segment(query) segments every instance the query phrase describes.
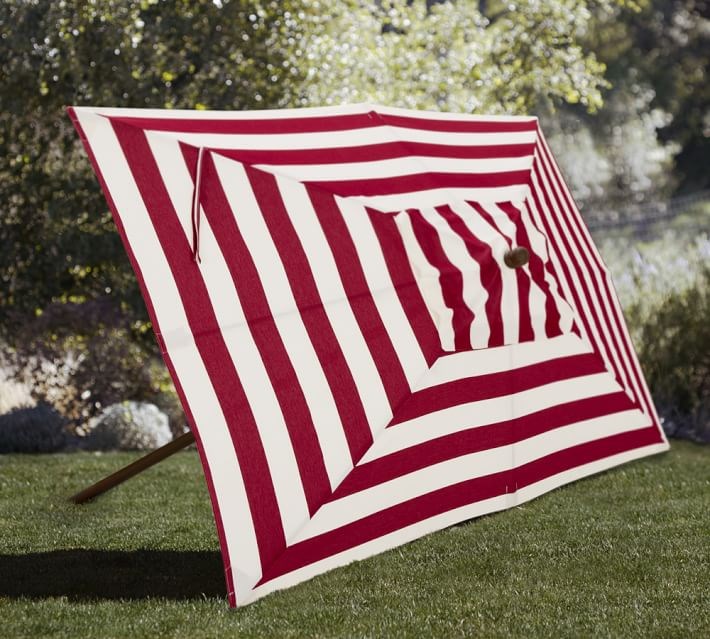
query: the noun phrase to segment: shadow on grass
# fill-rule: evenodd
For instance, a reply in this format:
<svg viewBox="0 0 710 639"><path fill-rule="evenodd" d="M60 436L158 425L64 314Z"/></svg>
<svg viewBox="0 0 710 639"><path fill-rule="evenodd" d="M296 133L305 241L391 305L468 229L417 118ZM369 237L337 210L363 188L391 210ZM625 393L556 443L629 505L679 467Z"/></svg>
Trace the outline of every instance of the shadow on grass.
<svg viewBox="0 0 710 639"><path fill-rule="evenodd" d="M107 551L88 549L73 549L17 555L0 555L0 598L32 598L65 597L72 600L168 598L177 600L227 596L220 552L138 550L134 551Z"/></svg>

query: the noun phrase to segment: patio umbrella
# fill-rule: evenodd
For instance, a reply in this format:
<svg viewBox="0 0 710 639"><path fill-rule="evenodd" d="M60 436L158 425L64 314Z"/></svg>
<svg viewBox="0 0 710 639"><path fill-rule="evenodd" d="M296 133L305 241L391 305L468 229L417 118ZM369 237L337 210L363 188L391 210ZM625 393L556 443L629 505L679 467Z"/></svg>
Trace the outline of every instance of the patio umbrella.
<svg viewBox="0 0 710 639"><path fill-rule="evenodd" d="M576 479L667 448L609 277L534 117L483 117L357 105L308 109L242 112L175 111L76 107L69 110L102 185L142 289L157 338L198 444L220 536L230 604L234 606L469 518L511 507Z"/></svg>

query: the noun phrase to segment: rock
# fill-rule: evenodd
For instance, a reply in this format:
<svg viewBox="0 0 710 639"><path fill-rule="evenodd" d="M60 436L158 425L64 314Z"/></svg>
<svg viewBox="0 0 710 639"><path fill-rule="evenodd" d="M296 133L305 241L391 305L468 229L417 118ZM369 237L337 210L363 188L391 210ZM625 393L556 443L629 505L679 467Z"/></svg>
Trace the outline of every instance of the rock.
<svg viewBox="0 0 710 639"><path fill-rule="evenodd" d="M66 420L48 404L41 403L36 406L28 408L17 408L0 416L0 453L49 453L61 450L67 446L71 439L65 428Z"/></svg>
<svg viewBox="0 0 710 639"><path fill-rule="evenodd" d="M153 404L130 401L120 403L109 406L89 424L89 434L84 438L83 447L89 450L140 450L153 449L161 446L172 440L168 417Z"/></svg>
<svg viewBox="0 0 710 639"><path fill-rule="evenodd" d="M35 405L31 395L30 390L27 386L13 379L10 370L4 367L0 360L0 416L19 408L27 408ZM0 343L0 351L4 345Z"/></svg>

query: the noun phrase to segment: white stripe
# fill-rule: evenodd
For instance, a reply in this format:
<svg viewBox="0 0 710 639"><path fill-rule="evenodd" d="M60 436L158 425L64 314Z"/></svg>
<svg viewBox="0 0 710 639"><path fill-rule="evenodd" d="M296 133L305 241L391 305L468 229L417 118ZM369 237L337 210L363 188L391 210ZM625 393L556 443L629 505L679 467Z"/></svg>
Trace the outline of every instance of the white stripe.
<svg viewBox="0 0 710 639"><path fill-rule="evenodd" d="M457 202L450 207L463 219L468 228L481 242L486 243L490 246L495 264L501 274L502 288L500 309L504 335L504 344L511 344L519 341L519 332L520 308L518 297L517 277L514 270L504 266L504 256L509 247L503 235L499 229L490 225L471 205L465 202ZM495 218L500 213L493 207L483 208Z"/></svg>
<svg viewBox="0 0 710 639"><path fill-rule="evenodd" d="M413 390L415 391L476 375L486 375L510 370L512 363L516 367L528 366L545 361L592 352L592 347L572 332L549 339L538 340L496 347L454 353L438 359L424 378L422 378Z"/></svg>
<svg viewBox="0 0 710 639"><path fill-rule="evenodd" d="M463 521L509 508L511 496L506 494L470 504L436 515L376 538L337 554L332 555L272 580L254 590L249 600L241 603L249 603L277 590L289 587L334 568L346 565L354 561L361 560ZM666 451L668 447L667 443L641 447L597 460L556 474L520 489L514 495L514 505L521 504L569 483L631 461Z"/></svg>
<svg viewBox="0 0 710 639"><path fill-rule="evenodd" d="M649 417L637 409L633 409L578 422L543 433L527 439L516 447L516 466L511 464L511 446L504 446L460 456L396 478L328 503L321 507L304 529L298 532L295 542L307 539L348 524L353 520L353 512L360 519L428 493L475 478L505 471L568 448L610 436L643 428L650 425ZM514 486L507 492L515 492Z"/></svg>
<svg viewBox="0 0 710 639"><path fill-rule="evenodd" d="M79 106L72 107L78 113L93 113L108 116L138 117L168 119L208 119L239 120L243 119L276 120L286 117L295 117L302 118L349 114L366 114L373 111L377 113L415 117L420 119L439 120L445 121L449 120L479 122L537 122L537 117L510 115L480 115L465 113L453 113L410 109L364 103L356 103L327 106L234 111L186 109L163 109Z"/></svg>
<svg viewBox="0 0 710 639"><path fill-rule="evenodd" d="M276 109L233 111L182 109L162 109L79 106L72 107L78 114L91 113L104 116L148 118L154 118L167 120L176 119L209 120L215 119L228 120L254 119L261 120L277 120L287 117L321 117L331 115L355 114L360 113L364 114L373 109L368 103L315 107L303 107Z"/></svg>
<svg viewBox="0 0 710 639"><path fill-rule="evenodd" d="M340 418L329 384L311 342L294 298L284 267L262 215L242 164L214 155L213 159L226 196L238 227L246 242L259 275L274 320L297 376L313 419L331 486L337 485L352 467L352 461Z"/></svg>
<svg viewBox="0 0 710 639"><path fill-rule="evenodd" d="M238 562L238 570L232 570L238 599L245 599L262 574L249 504L228 426L203 362L194 342L175 282L149 216L110 122L104 118L81 112L78 117L114 202L152 301L158 325L155 330L161 330L166 347L196 424L209 424L210 428L203 428L198 431L207 458L222 521L228 555L225 563Z"/></svg>
<svg viewBox="0 0 710 639"><path fill-rule="evenodd" d="M291 179L277 178L277 184L291 221L303 247L324 308L354 380L373 436L383 429L392 417L392 411L379 373L356 319L339 275L336 263L320 222L304 185Z"/></svg>
<svg viewBox="0 0 710 639"><path fill-rule="evenodd" d="M456 200L471 200L481 203L492 203L505 201L518 202L522 201L529 192L529 185L514 185L501 187L483 188L438 188L418 190L412 190L405 193L398 193L386 195L376 195L370 196L356 195L348 197L359 199L362 204L383 211L399 211L411 208L433 207L446 204Z"/></svg>
<svg viewBox="0 0 710 639"><path fill-rule="evenodd" d="M421 142L459 147L464 146L515 145L535 143L536 135L534 131L503 133L493 135L485 133L451 133L398 127L375 126L344 130L315 132L267 134L257 133L222 134L218 133L193 133L161 131L165 135L173 136L184 142L197 147L204 146L213 149L245 149L258 150L319 149L351 147L397 141ZM393 137L393 130L397 131L399 136Z"/></svg>
<svg viewBox="0 0 710 639"><path fill-rule="evenodd" d="M462 238L452 230L447 221L434 208L426 208L419 209L426 221L435 229L438 234L443 250L454 267L460 271L463 279L463 301L473 313L474 317L470 330L470 342L473 348L487 348L490 336L490 328L486 312L485 305L489 296L482 282L480 266L476 260L471 257Z"/></svg>
<svg viewBox="0 0 710 639"><path fill-rule="evenodd" d="M152 153L160 170L178 220L189 243L192 243L192 205L193 179L188 172L177 140L151 132L147 132L146 137ZM178 185L170 173L167 173L163 170L176 171L183 178ZM202 219L204 219L204 210L202 210Z"/></svg>
<svg viewBox="0 0 710 639"><path fill-rule="evenodd" d="M259 164L255 167L301 181L348 181L368 179L382 179L433 172L464 174L479 173L489 173L530 170L532 155L514 158L467 159L415 156L398 157L385 160L323 164L301 164L297 165Z"/></svg>
<svg viewBox="0 0 710 639"><path fill-rule="evenodd" d="M373 105L369 108L384 115L396 115L436 121L482 122L527 123L537 122L538 118L534 116L508 115L485 115L466 113L411 109L386 105Z"/></svg>
<svg viewBox="0 0 710 639"><path fill-rule="evenodd" d="M334 198L341 211L359 258L365 278L386 331L401 364L410 388L428 371L428 365L415 336L410 323L402 307L391 279L376 235L366 211L361 203L353 199L336 198Z"/></svg>
<svg viewBox="0 0 710 639"><path fill-rule="evenodd" d="M438 411L434 411L388 428L377 440L360 462L365 463L418 444L463 430L480 427L509 420L534 413L560 404L562 398L567 402L623 391L610 373L604 372L598 374L561 380L501 397L461 404Z"/></svg>
<svg viewBox="0 0 710 639"><path fill-rule="evenodd" d="M522 267L529 283L528 302L529 316L533 333L535 339L546 339L545 327L546 313L544 292L534 280L528 263ZM497 204L487 209L493 217L497 227L504 236L510 240L511 247L517 246L517 228L502 208ZM546 252L543 256L537 255L544 261L546 257ZM534 253L532 246L528 246L529 252ZM519 296L519 290L515 293ZM510 269L501 269L505 271Z"/></svg>
<svg viewBox="0 0 710 639"><path fill-rule="evenodd" d="M546 334L546 299L544 291L533 279L529 264L522 267L530 284L528 299L530 319L535 339L546 339ZM510 239L513 246L517 245L517 235L518 229L505 212L499 205L495 205L495 209L498 213L495 220L501 231ZM533 241L527 229L523 229L528 233L529 249L543 261L543 278L547 279L549 275L544 267L544 262L548 259L547 252L537 253L533 247ZM565 309L557 308L561 314L564 312L571 313L571 309L565 303ZM522 223L524 228L523 212L518 208ZM553 301L557 301L553 295ZM568 327L565 332L569 331Z"/></svg>
<svg viewBox="0 0 710 639"><path fill-rule="evenodd" d="M575 312L569 302L563 298L559 282L547 269L548 262L554 265L551 257L551 253L548 249L549 242L542 230L535 225L526 207L522 204L518 209L521 214L521 220L529 239L533 252L540 256L543 263L543 271L544 279L547 284L548 291L560 315L559 327L562 332L567 332L571 330L576 318ZM545 336L545 319L544 298L542 302L543 306L538 322L542 324L539 328L541 336ZM527 202L533 211L534 203L530 197ZM579 326L581 332L586 335L583 325ZM555 268L556 275L560 277L559 269ZM540 294L544 297L545 293L540 288Z"/></svg>
<svg viewBox="0 0 710 639"><path fill-rule="evenodd" d="M309 512L298 467L282 411L261 356L248 325L230 272L206 216L203 215L201 231L202 262L199 268L224 340L248 400L264 449L286 537L293 533L309 519ZM170 198L181 222L189 217L192 192L192 180L176 140L148 133L148 138ZM191 239L191 225L182 223L188 243Z"/></svg>
<svg viewBox="0 0 710 639"><path fill-rule="evenodd" d="M455 351L455 339L452 321L453 311L445 303L439 278L439 271L430 264L423 252L413 230L410 217L407 213L403 212L395 215L395 221L399 229L412 270L416 277L416 281L427 308L438 331L442 349L446 351Z"/></svg>

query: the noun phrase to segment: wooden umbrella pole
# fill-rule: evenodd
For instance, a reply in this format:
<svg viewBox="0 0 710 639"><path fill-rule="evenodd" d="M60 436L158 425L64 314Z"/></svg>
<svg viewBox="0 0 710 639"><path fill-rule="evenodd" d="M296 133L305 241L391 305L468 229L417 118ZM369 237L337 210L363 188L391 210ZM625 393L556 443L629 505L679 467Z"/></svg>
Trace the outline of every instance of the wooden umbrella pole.
<svg viewBox="0 0 710 639"><path fill-rule="evenodd" d="M70 500L76 504L81 504L105 492L129 479L193 443L195 440L192 432L187 432L165 445L155 450L70 497Z"/></svg>

